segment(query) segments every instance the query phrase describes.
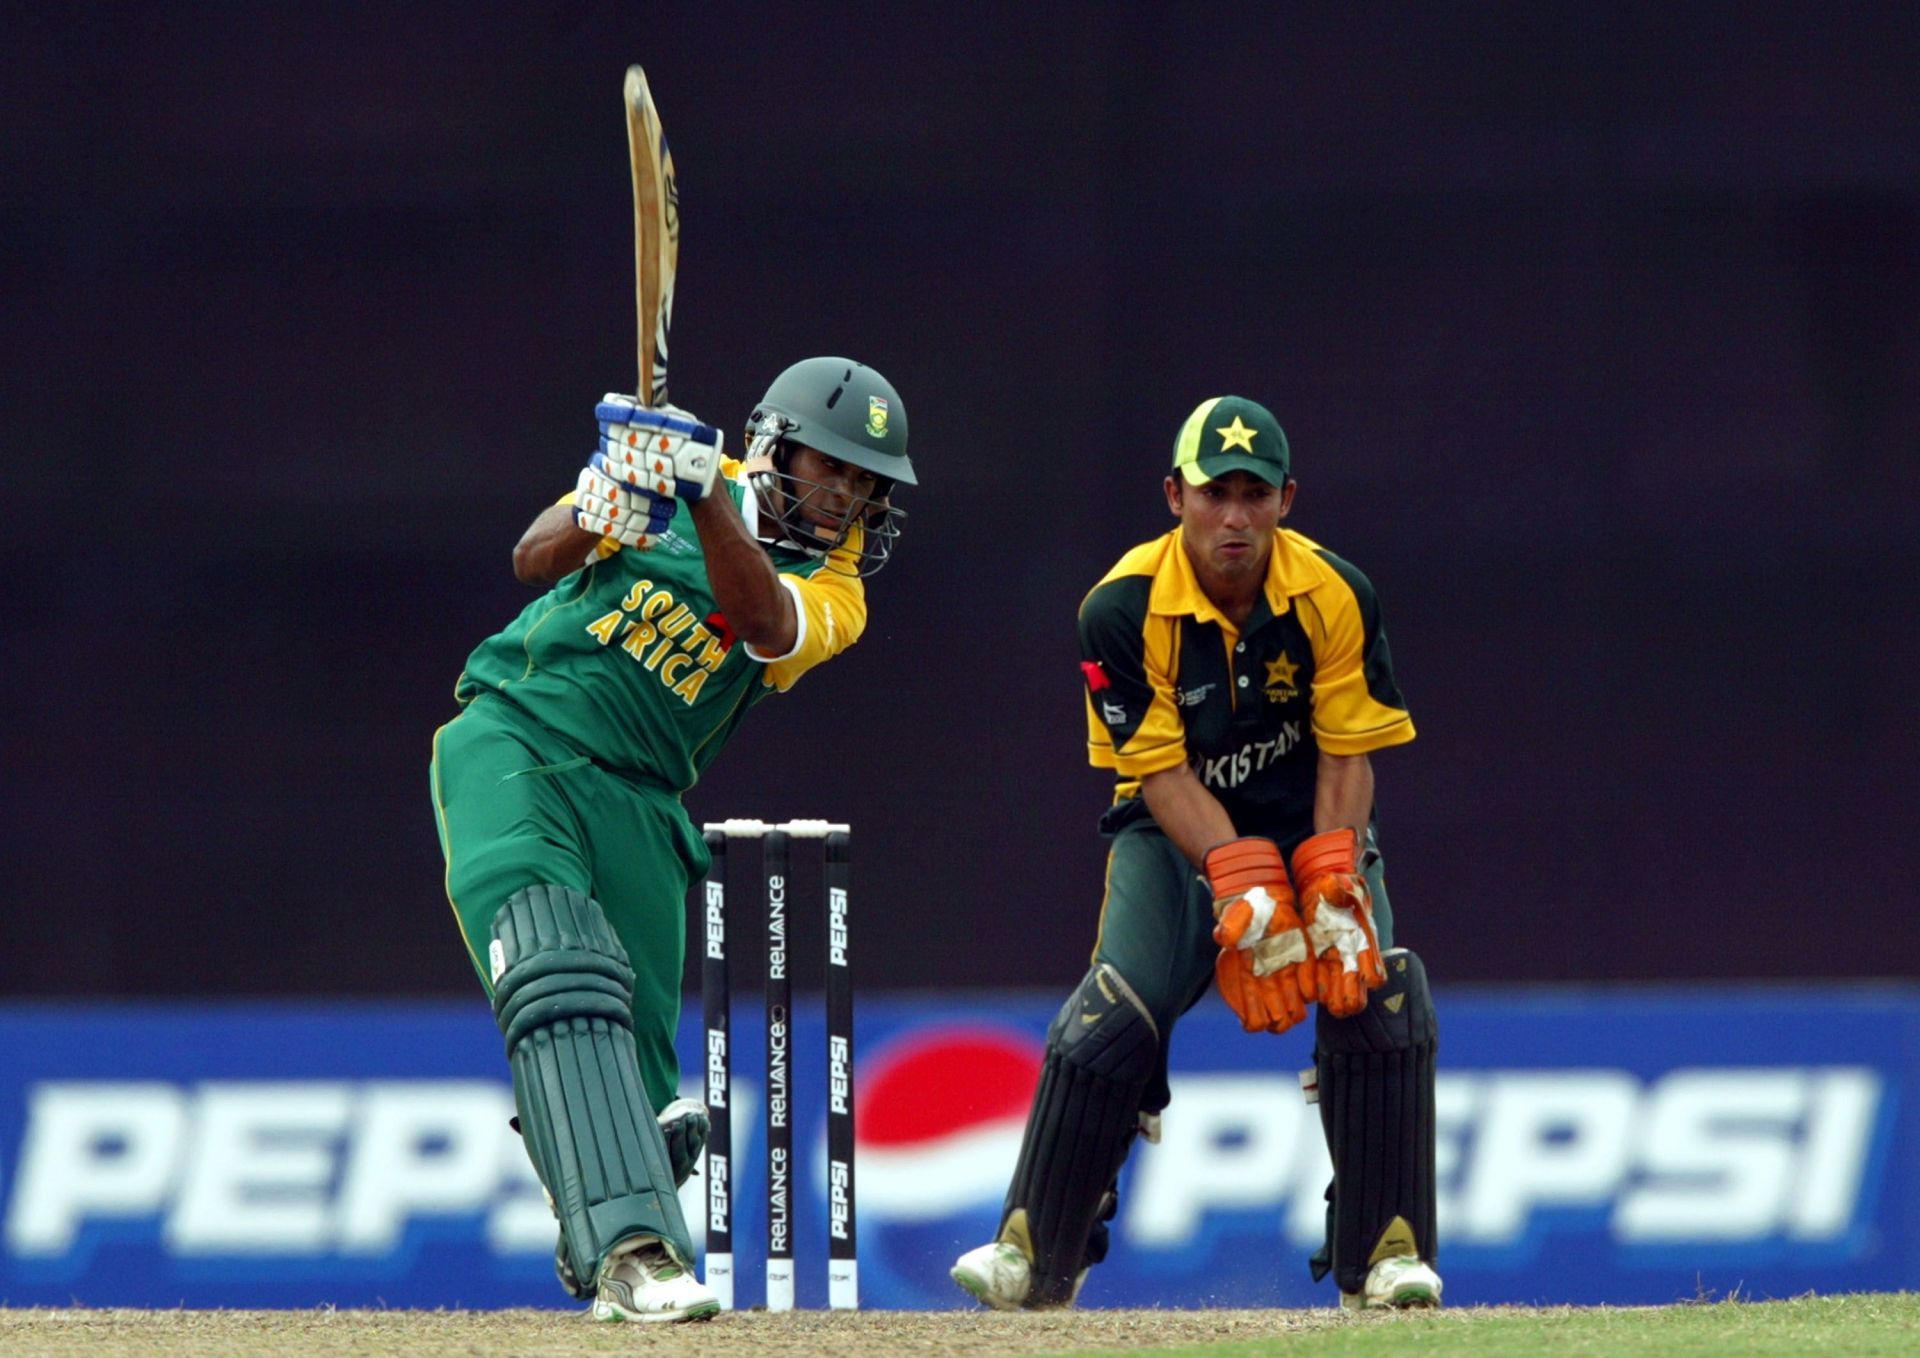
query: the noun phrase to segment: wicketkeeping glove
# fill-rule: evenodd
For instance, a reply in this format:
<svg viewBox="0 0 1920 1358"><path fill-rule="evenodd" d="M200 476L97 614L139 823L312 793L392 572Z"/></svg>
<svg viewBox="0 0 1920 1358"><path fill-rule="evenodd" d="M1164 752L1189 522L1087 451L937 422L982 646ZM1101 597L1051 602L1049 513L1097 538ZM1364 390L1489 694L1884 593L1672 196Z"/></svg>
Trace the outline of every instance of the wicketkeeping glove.
<svg viewBox="0 0 1920 1358"><path fill-rule="evenodd" d="M1368 990L1381 987L1386 979L1371 913L1369 889L1356 864L1357 837L1351 828L1313 835L1296 849L1292 860L1293 880L1299 884L1300 912L1314 957L1321 1005L1337 1017L1350 1017L1366 1008Z"/></svg>
<svg viewBox="0 0 1920 1358"><path fill-rule="evenodd" d="M1226 842L1207 852L1205 871L1214 894L1215 941L1222 948L1216 960L1216 979L1224 999L1240 1018L1245 1031L1281 1032L1302 1021L1317 992L1317 972L1280 852L1271 839L1248 837Z"/></svg>

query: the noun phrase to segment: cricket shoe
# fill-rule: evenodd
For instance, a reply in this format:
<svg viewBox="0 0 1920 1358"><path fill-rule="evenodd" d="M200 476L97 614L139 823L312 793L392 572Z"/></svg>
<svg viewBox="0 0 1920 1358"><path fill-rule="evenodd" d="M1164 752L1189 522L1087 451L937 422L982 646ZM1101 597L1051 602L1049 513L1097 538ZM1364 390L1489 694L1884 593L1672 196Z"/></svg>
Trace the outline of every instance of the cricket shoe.
<svg viewBox="0 0 1920 1358"><path fill-rule="evenodd" d="M721 1311L717 1296L674 1260L664 1244L654 1237L638 1237L618 1243L601 1267L595 1299L590 1314L597 1321L679 1322L711 1319Z"/></svg>
<svg viewBox="0 0 1920 1358"><path fill-rule="evenodd" d="M1341 1294L1342 1306L1351 1309L1438 1307L1441 1303L1442 1279L1432 1267L1415 1256L1403 1255L1383 1258L1371 1267L1361 1292Z"/></svg>
<svg viewBox="0 0 1920 1358"><path fill-rule="evenodd" d="M995 1310L1010 1311L1020 1309L1031 1289L1031 1266L1025 1255L1014 1245L1001 1241L995 1241L963 1253L950 1270L951 1279L981 1303Z"/></svg>
<svg viewBox="0 0 1920 1358"><path fill-rule="evenodd" d="M995 1310L1012 1311L1027 1307L1032 1287L1030 1262L1018 1247L1005 1241L996 1241L965 1252L950 1270L950 1275L956 1283L981 1303ZM1076 1301L1090 1270L1083 1268L1076 1278L1072 1294L1060 1306L1071 1307Z"/></svg>

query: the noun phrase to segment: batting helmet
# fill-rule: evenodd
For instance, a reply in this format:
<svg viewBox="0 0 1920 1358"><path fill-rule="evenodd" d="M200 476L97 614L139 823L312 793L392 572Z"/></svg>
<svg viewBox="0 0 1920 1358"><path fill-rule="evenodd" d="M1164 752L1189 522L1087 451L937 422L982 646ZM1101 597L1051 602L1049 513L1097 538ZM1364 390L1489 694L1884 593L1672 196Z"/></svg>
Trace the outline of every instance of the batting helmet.
<svg viewBox="0 0 1920 1358"><path fill-rule="evenodd" d="M908 425L904 404L895 389L878 371L849 359L817 356L794 364L775 378L749 420L748 442L767 433L808 446L842 462L867 470L889 481L913 486L918 483L907 455Z"/></svg>
<svg viewBox="0 0 1920 1358"><path fill-rule="evenodd" d="M873 574L889 559L905 513L891 504L890 496L896 484L918 484L907 454L907 418L898 392L877 371L846 358L818 357L796 363L776 377L750 418L746 433L748 458L766 457L766 469L754 473L754 483L780 527L781 540L787 545L836 562L835 550L852 539L857 543L857 572ZM807 446L841 463L872 473L876 482L869 497L852 502L839 516L836 529L809 522L804 506L820 503L826 487L793 473L793 449Z"/></svg>

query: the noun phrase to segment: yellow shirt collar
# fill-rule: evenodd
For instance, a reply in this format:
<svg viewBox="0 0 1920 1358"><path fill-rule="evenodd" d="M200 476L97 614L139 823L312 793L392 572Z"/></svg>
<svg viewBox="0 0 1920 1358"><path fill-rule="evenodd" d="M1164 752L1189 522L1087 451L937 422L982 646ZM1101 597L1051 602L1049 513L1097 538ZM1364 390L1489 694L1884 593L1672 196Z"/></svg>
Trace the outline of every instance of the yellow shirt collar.
<svg viewBox="0 0 1920 1358"><path fill-rule="evenodd" d="M1165 615L1190 614L1200 621L1212 621L1229 630L1237 630L1208 597L1199 583L1185 547L1182 528L1165 535L1162 558L1155 570L1149 601L1149 612ZM1272 616L1288 613L1292 596L1306 593L1322 579L1324 569L1313 555L1309 541L1285 529L1276 530L1263 591Z"/></svg>

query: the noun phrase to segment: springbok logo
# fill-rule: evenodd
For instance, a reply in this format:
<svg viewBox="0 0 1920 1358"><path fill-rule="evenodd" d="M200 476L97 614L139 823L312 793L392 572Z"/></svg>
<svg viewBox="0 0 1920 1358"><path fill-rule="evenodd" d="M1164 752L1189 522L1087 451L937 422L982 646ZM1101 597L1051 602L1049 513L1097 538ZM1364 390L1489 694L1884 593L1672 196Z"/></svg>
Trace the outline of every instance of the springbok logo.
<svg viewBox="0 0 1920 1358"><path fill-rule="evenodd" d="M888 403L885 397L874 395L868 398L869 410L865 432L875 438L884 438L887 432Z"/></svg>

